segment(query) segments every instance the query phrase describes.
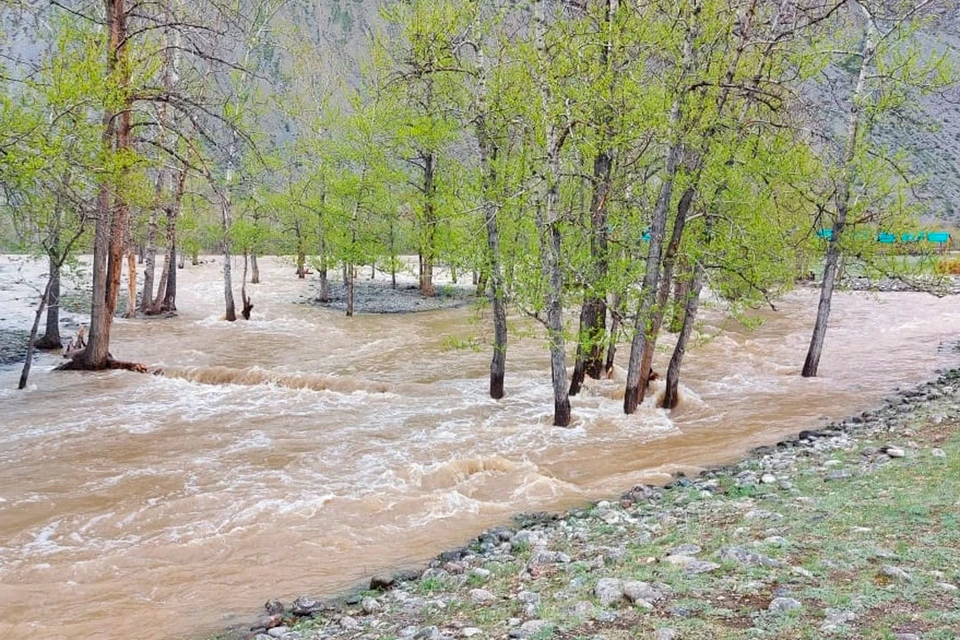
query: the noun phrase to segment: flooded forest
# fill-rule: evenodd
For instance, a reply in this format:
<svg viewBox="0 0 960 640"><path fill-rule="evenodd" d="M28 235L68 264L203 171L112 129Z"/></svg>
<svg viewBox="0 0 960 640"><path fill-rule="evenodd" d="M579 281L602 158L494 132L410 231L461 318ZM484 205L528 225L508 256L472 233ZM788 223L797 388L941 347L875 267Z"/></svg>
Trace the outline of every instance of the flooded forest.
<svg viewBox="0 0 960 640"><path fill-rule="evenodd" d="M9 1L0 3L0 598L0 632L48 638L196 638L245 617L268 597L343 593L376 573L418 565L521 512L560 513L641 485L659 486L741 458L750 450L865 409L960 363L960 259L956 249L957 144L955 7L935 0L611 0L551 1L133 0ZM37 602L55 603L57 616L38 610Z"/></svg>

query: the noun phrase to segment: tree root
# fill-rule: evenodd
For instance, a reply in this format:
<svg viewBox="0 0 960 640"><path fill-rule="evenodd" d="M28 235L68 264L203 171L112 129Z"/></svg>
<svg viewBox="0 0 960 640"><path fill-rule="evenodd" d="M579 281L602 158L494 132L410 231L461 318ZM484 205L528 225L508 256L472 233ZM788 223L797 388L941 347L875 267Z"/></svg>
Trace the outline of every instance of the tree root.
<svg viewBox="0 0 960 640"><path fill-rule="evenodd" d="M148 373L148 368L144 365L139 363L120 361L109 358L103 366L88 365L77 359L72 359L54 369L56 371L90 371L113 370L123 370L141 373Z"/></svg>

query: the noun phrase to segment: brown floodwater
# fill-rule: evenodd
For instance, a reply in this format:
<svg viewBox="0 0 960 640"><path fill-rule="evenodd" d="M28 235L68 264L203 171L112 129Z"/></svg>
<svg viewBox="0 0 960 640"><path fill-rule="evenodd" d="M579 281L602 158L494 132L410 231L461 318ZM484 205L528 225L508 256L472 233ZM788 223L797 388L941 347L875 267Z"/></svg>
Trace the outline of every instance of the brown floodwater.
<svg viewBox="0 0 960 640"><path fill-rule="evenodd" d="M49 372L58 359L45 355L34 371L29 391L15 392L17 371L0 369L0 635L60 639L154 640L195 637L251 615L266 598L337 592L382 569L413 565L520 511L561 509L617 494L639 482L663 481L669 473L732 460L748 449L872 406L899 385L913 384L958 360L947 342L960 336L958 301L919 294L838 294L819 379L805 380L798 375L815 311L815 291L798 291L782 301L778 312L762 311L763 326L751 332L711 310L701 339L687 357L681 408L671 414L646 402L634 417L621 415L622 380L595 382L573 402L574 424L569 430L551 427L549 372L544 343L526 330L511 337L505 400L487 398L488 349L455 348L492 332L486 317L471 308L354 318L299 303L314 291L315 282L297 280L286 261L263 260L263 284L252 287L255 310L252 322L222 323L220 265L207 264L180 271L179 317L170 320L116 321L112 351L116 356L165 368L165 378L118 372L87 374Z"/></svg>

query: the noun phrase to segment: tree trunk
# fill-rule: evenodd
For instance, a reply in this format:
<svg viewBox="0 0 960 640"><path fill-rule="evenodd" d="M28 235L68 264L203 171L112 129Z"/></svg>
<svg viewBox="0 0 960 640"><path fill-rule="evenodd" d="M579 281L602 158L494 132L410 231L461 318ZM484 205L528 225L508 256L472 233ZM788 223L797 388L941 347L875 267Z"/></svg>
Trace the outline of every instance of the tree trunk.
<svg viewBox="0 0 960 640"><path fill-rule="evenodd" d="M46 322L44 335L34 342L32 335L31 342L37 349L46 350L62 349L62 340L60 334L59 320L60 302L60 263L55 254L51 251L49 255L49 285L48 290L42 302L46 305ZM52 246L58 246L57 242Z"/></svg>
<svg viewBox="0 0 960 640"><path fill-rule="evenodd" d="M652 366L656 345L673 282L673 272L682 239L688 213L695 194L693 187L688 187L678 202L676 218L670 242L665 253L656 304L652 310L649 322L649 330L645 335L642 349L643 355L640 366L640 381L639 385L641 402L646 392L652 372Z"/></svg>
<svg viewBox="0 0 960 640"><path fill-rule="evenodd" d="M182 201L185 189L186 171L181 169L178 180L173 206L167 210L167 256L166 283L161 310L168 313L176 311L177 277L176 227L182 205ZM182 255L180 267L182 269Z"/></svg>
<svg viewBox="0 0 960 640"><path fill-rule="evenodd" d="M346 286L347 288L346 317L352 317L354 313L355 278L355 270L352 264L347 269L348 273Z"/></svg>
<svg viewBox="0 0 960 640"><path fill-rule="evenodd" d="M125 181L125 175L106 177L99 187L98 200L98 212L94 243L93 289L89 341L86 348L75 356L65 369L104 369L118 364L113 362L109 350L110 334L119 296L123 257L125 253L130 209L115 187L114 179L121 184ZM105 0L105 6L109 38L107 57L107 73L112 74L119 68L118 93L129 87L129 77L126 22L127 16L123 0ZM104 108L102 142L105 151L124 155L131 147L131 104L128 100L116 114L109 108ZM140 365L129 365L134 369Z"/></svg>
<svg viewBox="0 0 960 640"><path fill-rule="evenodd" d="M679 337L669 364L666 379L666 385L662 405L665 409L675 409L679 401L678 386L680 372L687 345L692 335L699 307L700 296L702 289L704 277L704 268L698 263L695 267L693 278L686 300L682 326Z"/></svg>
<svg viewBox="0 0 960 640"><path fill-rule="evenodd" d="M231 225L231 205L228 193L222 199L221 207L222 213L222 230L223 234L222 241L223 269L225 310L225 320L232 322L237 320L236 314L234 296L232 290L232 286L231 241L229 236Z"/></svg>
<svg viewBox="0 0 960 640"><path fill-rule="evenodd" d="M133 247L131 246L127 254L128 278L128 295L129 301L127 311L125 315L129 319L136 318L137 309L136 290L136 277L137 265Z"/></svg>
<svg viewBox="0 0 960 640"><path fill-rule="evenodd" d="M487 71L482 44L478 51L478 89L477 93L478 113L475 123L481 162L481 193L487 243L487 262L483 268L483 273L491 273L493 288L491 299L494 325L494 341L490 372L490 396L494 399L503 399L508 336L502 271L499 226L499 205L495 195L497 184L497 173L496 162L499 149L488 128L487 115ZM482 296L485 290L486 278L482 287L474 270L474 284L478 284L477 295Z"/></svg>
<svg viewBox="0 0 960 640"><path fill-rule="evenodd" d="M250 254L251 267L252 271L251 284L260 284L260 275L258 261L258 257L256 251L252 251Z"/></svg>
<svg viewBox="0 0 960 640"><path fill-rule="evenodd" d="M690 283L688 279L689 274L685 277L680 277L675 279L673 312L670 325L668 330L672 333L678 333L682 330L685 314L685 310Z"/></svg>
<svg viewBox="0 0 960 640"><path fill-rule="evenodd" d="M436 249L435 244L436 227L437 223L435 208L435 155L431 152L423 154L424 166L424 177L423 190L425 200L424 205L424 216L423 245L421 249L422 261L422 266L420 274L420 293L425 297L435 297L435 289L433 281L433 274Z"/></svg>
<svg viewBox="0 0 960 640"><path fill-rule="evenodd" d="M608 336L607 354L604 368L605 374L609 379L613 377L617 347L617 341L620 330L621 319L620 300L619 294L614 293L610 302L611 320L611 324Z"/></svg>
<svg viewBox="0 0 960 640"><path fill-rule="evenodd" d="M244 249L243 254L244 262L244 266L242 279L241 294L242 308L241 315L245 320L249 320L250 318L253 306L252 302L246 294L246 288L245 288L248 270L248 253L246 249Z"/></svg>
<svg viewBox="0 0 960 640"><path fill-rule="evenodd" d="M851 98L851 104L847 125L847 137L843 160L843 173L836 197L837 215L832 228L832 235L829 242L816 320L809 348L802 371L802 377L816 377L823 349L831 308L833 293L837 279L839 265L842 253L841 241L845 230L849 208L853 168L861 119L860 105L865 89L869 67L875 52L875 33L868 15L866 32L860 59L857 82Z"/></svg>
<svg viewBox="0 0 960 640"><path fill-rule="evenodd" d="M40 321L47 304L52 286L53 278L52 273L49 277L36 312L30 335L28 340L27 351L24 364L19 381L18 389L22 390L26 387L29 375L31 369Z"/></svg>
<svg viewBox="0 0 960 640"><path fill-rule="evenodd" d="M561 171L561 156L562 138L556 124L551 121L546 124L545 142L547 159L542 198L536 209L538 226L541 238L541 258L544 277L548 284L546 299L547 329L550 348L551 373L554 401L554 426L569 427L571 411L566 378L565 347L562 300L563 290L561 221L559 210L559 183ZM545 74L550 59L546 46L546 24L543 12L543 0L538 0L535 6L535 23L538 60L541 73ZM545 114L550 113L552 97L548 79L542 75L539 79L542 107Z"/></svg>
<svg viewBox="0 0 960 640"><path fill-rule="evenodd" d="M571 396L578 395L586 375L598 380L603 372L603 357L604 353L607 309L606 304L606 282L608 271L608 241L607 204L612 181L613 153L611 142L611 131L613 116L609 107L602 107L600 122L602 145L594 159L590 213L590 257L592 269L592 281L588 283L585 297L581 310L576 359L569 392ZM614 42L614 26L620 0L607 0L605 22L608 32L608 40L601 54L601 65L606 72L613 72L611 67ZM613 78L610 83L611 92L617 84Z"/></svg>
<svg viewBox="0 0 960 640"><path fill-rule="evenodd" d="M153 289L154 285L155 269L157 254L156 238L158 230L158 220L160 211L162 207L162 195L164 171L159 169L155 182L154 206L152 207L148 225L146 254L144 262L144 278L140 308L145 314L150 312L154 294ZM165 118L161 115L161 127ZM165 112L165 104L160 107Z"/></svg>
<svg viewBox="0 0 960 640"><path fill-rule="evenodd" d="M640 294L640 304L635 322L627 373L627 379L624 400L624 413L633 414L643 398L649 378L650 370L641 367L644 360L644 347L654 338L652 318L659 293L660 271L668 214L683 149L681 127L682 109L685 98L684 89L679 89L673 100L669 117L669 130L671 141L661 186L651 221L649 250L646 262L646 268ZM691 22L687 27L683 48L681 77L685 79L694 65L695 43L698 31ZM691 21L697 21L701 3L695 1L691 8Z"/></svg>

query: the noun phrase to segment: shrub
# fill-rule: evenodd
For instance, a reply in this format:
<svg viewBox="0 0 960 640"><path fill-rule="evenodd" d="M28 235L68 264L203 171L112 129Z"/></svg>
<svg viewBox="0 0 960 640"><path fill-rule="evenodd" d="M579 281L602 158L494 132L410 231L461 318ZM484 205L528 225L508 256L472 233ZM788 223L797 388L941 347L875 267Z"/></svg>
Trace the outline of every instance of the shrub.
<svg viewBox="0 0 960 640"><path fill-rule="evenodd" d="M960 275L960 258L943 258L936 263L935 268L935 272L939 275Z"/></svg>

